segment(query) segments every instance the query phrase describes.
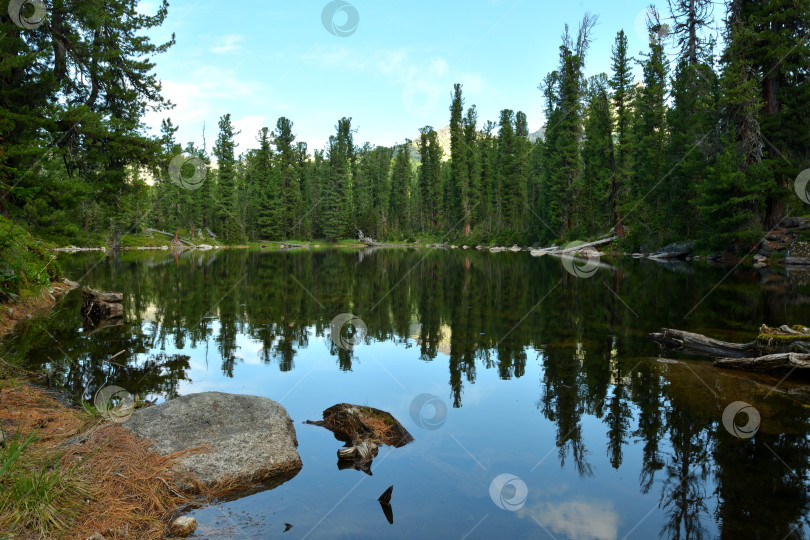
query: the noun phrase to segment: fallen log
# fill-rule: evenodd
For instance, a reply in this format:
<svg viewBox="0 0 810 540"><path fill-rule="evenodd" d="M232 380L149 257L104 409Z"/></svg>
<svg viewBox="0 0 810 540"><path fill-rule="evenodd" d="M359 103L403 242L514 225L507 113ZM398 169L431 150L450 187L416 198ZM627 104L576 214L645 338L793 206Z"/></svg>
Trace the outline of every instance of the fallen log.
<svg viewBox="0 0 810 540"><path fill-rule="evenodd" d="M753 358L719 358L712 364L716 367L730 369L736 369L757 372L780 372L802 370L806 374L810 374L810 354L792 353L779 353Z"/></svg>
<svg viewBox="0 0 810 540"><path fill-rule="evenodd" d="M590 248L594 248L601 247L610 244L619 238L616 236L610 236L612 237L604 238L596 241L575 245L577 246L565 247L559 250L559 253L568 253L575 252Z"/></svg>
<svg viewBox="0 0 810 540"><path fill-rule="evenodd" d="M703 335L679 330L663 328L660 332L649 334L649 338L669 349L690 354L709 356L733 358L743 358L755 356L759 356L759 349L756 341L741 344L726 342L708 337Z"/></svg>
<svg viewBox="0 0 810 540"><path fill-rule="evenodd" d="M196 247L196 244L190 241L180 237L175 233L170 233L165 231L154 229L148 228L143 231L148 234L150 233L154 234L155 233L159 234L176 239L177 242L181 243L190 247Z"/></svg>

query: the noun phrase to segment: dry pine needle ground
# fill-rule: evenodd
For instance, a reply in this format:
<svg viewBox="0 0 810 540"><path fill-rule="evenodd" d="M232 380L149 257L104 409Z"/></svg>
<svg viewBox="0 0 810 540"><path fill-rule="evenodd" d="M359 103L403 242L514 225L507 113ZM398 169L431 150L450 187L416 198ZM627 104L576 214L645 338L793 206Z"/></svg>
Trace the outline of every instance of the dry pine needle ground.
<svg viewBox="0 0 810 540"><path fill-rule="evenodd" d="M34 439L17 458L15 466L17 478L8 470L0 478L0 492L10 493L8 484L23 476L59 475L52 481L65 488L46 504L39 500L16 500L0 495L0 529L16 538L87 538L97 533L106 538L164 538L168 523L178 509L201 502L203 496L193 499L174 490L180 478L171 468L178 455L161 457L148 449L149 443L117 425L106 423L83 411L67 407L39 388L7 379L0 381L0 425L5 433L5 456L15 441L21 442L33 433ZM3 466L4 454L0 453L0 470ZM206 499L214 495L211 491L204 493ZM59 516L52 522L49 515Z"/></svg>

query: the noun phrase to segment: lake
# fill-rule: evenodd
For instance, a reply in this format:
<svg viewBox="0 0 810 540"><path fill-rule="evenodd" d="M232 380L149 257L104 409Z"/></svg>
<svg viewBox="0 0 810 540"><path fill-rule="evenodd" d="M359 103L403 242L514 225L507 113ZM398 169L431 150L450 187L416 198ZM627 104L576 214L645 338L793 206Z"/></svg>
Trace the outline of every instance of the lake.
<svg viewBox="0 0 810 540"><path fill-rule="evenodd" d="M80 291L74 291L46 318L30 322L4 344L6 355L24 357L27 368L47 370L54 385L66 388L75 397L90 400L101 386L114 384L152 400L211 390L265 396L281 403L294 420L304 467L297 476L275 489L195 510L200 538L555 538L559 539L678 538L806 538L808 531L809 407L788 394L796 383L715 370L706 360L681 358L646 339L648 333L664 327L685 329L732 341L752 340L760 325L810 323L810 280L806 274L682 263L663 265L650 260L610 259L579 278L552 256L455 250L380 249L368 250L160 252L86 253L59 256L66 276L97 289L125 292L125 324L91 333L80 328ZM382 447L370 474L336 467L339 442L325 429L302 422L320 419L323 410L341 401L389 410L416 439L400 449ZM329 325L343 313L358 317L333 341ZM376 499L393 484L391 525Z"/></svg>

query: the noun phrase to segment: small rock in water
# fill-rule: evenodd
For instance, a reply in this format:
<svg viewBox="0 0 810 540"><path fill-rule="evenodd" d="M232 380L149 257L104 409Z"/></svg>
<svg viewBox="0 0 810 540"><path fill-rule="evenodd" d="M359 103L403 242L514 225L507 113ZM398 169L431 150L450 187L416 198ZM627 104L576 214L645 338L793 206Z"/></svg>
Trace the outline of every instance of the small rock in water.
<svg viewBox="0 0 810 540"><path fill-rule="evenodd" d="M191 535L195 532L197 525L197 520L188 516L181 516L173 521L170 527L170 533L175 536L182 537L187 537Z"/></svg>

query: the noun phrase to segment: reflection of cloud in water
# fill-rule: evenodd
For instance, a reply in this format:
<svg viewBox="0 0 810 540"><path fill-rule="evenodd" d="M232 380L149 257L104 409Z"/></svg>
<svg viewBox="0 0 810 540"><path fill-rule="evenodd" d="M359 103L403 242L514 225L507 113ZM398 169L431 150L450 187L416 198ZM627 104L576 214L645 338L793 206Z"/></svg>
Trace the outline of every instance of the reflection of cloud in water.
<svg viewBox="0 0 810 540"><path fill-rule="evenodd" d="M618 523L619 517L613 508L612 502L608 501L576 499L559 503L540 502L531 506L527 505L518 512L519 516L531 519L532 516L549 529L555 533L563 533L573 540L587 540L591 539L606 540L615 540L618 535Z"/></svg>

